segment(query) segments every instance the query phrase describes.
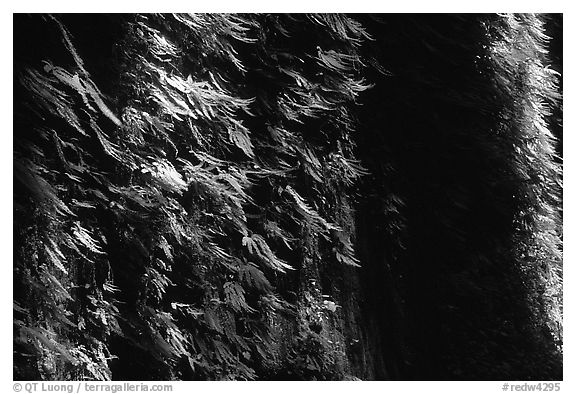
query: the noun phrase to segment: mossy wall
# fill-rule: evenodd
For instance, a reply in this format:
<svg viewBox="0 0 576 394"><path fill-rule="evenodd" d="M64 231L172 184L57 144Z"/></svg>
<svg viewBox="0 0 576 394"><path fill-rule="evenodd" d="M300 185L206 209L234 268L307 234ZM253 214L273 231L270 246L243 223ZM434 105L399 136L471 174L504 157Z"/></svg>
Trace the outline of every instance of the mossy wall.
<svg viewBox="0 0 576 394"><path fill-rule="evenodd" d="M199 14L186 15L14 15L14 56L14 249L14 379L154 379L158 380L235 379L425 379L558 380L562 378L561 150L555 148L561 128L557 38L560 17L535 15L256 15ZM554 33L549 59L547 31Z"/></svg>

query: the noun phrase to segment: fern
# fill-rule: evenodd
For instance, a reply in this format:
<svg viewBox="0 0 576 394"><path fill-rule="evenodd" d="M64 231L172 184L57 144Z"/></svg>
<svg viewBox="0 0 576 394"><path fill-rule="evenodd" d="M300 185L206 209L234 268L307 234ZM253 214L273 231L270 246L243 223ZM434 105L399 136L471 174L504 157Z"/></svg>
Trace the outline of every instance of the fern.
<svg viewBox="0 0 576 394"><path fill-rule="evenodd" d="M247 247L248 251L252 254L258 257L271 268L280 272L284 272L288 269L293 269L290 265L277 258L270 248L267 244L263 237L257 234L253 234L250 236L244 236L242 240L242 245Z"/></svg>
<svg viewBox="0 0 576 394"><path fill-rule="evenodd" d="M249 263L242 266L238 272L238 276L239 280L247 285L247 286L252 287L262 292L267 293L272 290L272 285L261 270L253 263Z"/></svg>
<svg viewBox="0 0 576 394"><path fill-rule="evenodd" d="M292 199L298 212L305 218L307 223L311 223L319 231L335 230L339 230L339 227L334 224L328 222L318 214L315 210L308 206L304 200L291 186L287 186L285 191Z"/></svg>
<svg viewBox="0 0 576 394"><path fill-rule="evenodd" d="M245 311L248 312L254 312L255 310L249 306L246 302L244 294L245 294L244 288L237 282L226 282L223 287L225 299L225 301L234 311L239 312Z"/></svg>

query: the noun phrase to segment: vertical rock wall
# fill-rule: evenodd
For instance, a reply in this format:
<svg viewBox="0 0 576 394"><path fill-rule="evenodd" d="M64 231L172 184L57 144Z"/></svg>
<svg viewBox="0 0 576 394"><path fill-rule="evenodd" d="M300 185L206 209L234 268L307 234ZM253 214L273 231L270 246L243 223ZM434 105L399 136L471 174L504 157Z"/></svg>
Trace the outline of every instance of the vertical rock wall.
<svg viewBox="0 0 576 394"><path fill-rule="evenodd" d="M513 379L561 379L561 315L560 162L546 121L561 101L546 53L545 18L527 15L197 15L15 15L15 228L15 378L20 379Z"/></svg>

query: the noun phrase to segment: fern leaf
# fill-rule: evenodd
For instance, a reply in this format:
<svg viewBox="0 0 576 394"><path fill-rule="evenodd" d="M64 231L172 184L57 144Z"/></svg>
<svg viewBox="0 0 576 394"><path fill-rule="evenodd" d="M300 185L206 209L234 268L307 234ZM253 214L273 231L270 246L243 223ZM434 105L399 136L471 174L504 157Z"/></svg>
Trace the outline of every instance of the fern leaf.
<svg viewBox="0 0 576 394"><path fill-rule="evenodd" d="M255 265L251 263L242 266L238 273L239 280L245 283L249 286L253 287L260 291L267 292L271 291L272 286L261 270Z"/></svg>
<svg viewBox="0 0 576 394"><path fill-rule="evenodd" d="M248 157L253 158L254 156L253 148L252 143L250 139L248 130L238 122L234 122L232 128L231 126L228 130L230 141L243 151Z"/></svg>
<svg viewBox="0 0 576 394"><path fill-rule="evenodd" d="M305 203L304 199L290 186L288 185L285 190L296 204L296 207L299 213L306 218L309 223L316 224L318 225L320 230L324 231L329 230L342 230L336 225L328 222L323 218L313 209Z"/></svg>

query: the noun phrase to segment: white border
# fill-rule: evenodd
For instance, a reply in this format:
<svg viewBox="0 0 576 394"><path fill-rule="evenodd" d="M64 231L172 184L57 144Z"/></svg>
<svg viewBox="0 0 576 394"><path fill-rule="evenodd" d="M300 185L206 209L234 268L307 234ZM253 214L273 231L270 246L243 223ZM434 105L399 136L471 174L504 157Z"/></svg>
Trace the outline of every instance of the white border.
<svg viewBox="0 0 576 394"><path fill-rule="evenodd" d="M564 380L561 392L576 392L573 376L574 366L574 293L573 288L576 257L573 226L575 217L571 202L576 201L573 179L575 171L575 158L571 156L576 138L573 133L575 122L575 88L574 33L576 21L568 1L507 1L487 0L466 2L438 1L386 1L382 0L362 1L297 0L283 1L224 1L220 0L198 1L137 0L123 1L20 1L2 5L0 25L4 56L1 66L2 118L4 137L1 146L0 162L2 189L1 249L5 258L1 263L0 273L1 285L0 314L3 318L2 337L6 344L0 353L0 388L2 392L12 392L12 176L12 98L12 59L8 59L7 53L12 53L13 12L162 12L175 11L220 12L383 12L391 13L408 12L429 13L452 12L564 12L564 184L564 312ZM209 392L222 390L231 393L270 393L272 389L275 394L292 393L296 390L313 391L340 391L360 390L364 392L418 393L443 392L448 394L499 393L503 382L325 382L321 383L311 382L230 382L169 382L174 384L174 392Z"/></svg>

